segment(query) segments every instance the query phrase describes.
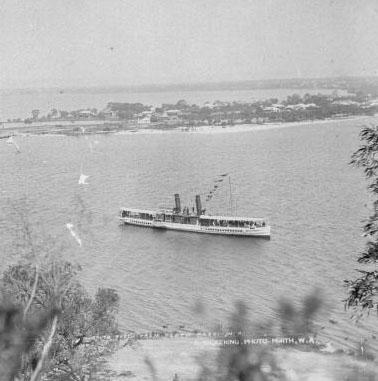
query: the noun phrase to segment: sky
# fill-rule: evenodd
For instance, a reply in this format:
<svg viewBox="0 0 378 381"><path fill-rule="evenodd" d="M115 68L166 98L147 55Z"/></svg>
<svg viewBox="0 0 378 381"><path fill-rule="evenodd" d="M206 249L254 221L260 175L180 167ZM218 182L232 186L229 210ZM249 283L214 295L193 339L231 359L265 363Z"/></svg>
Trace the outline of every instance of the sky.
<svg viewBox="0 0 378 381"><path fill-rule="evenodd" d="M283 78L345 76L378 76L378 1L372 0L140 0L0 0L0 88L123 86L134 85L235 81Z"/></svg>

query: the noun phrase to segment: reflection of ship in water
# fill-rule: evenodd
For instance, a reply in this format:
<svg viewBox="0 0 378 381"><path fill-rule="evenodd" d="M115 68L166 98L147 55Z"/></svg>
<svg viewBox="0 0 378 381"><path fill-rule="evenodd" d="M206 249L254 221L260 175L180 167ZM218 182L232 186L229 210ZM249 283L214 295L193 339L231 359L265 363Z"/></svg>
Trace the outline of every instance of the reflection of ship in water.
<svg viewBox="0 0 378 381"><path fill-rule="evenodd" d="M162 229L178 230L190 232L214 234L243 236L266 237L270 237L270 227L264 219L259 218L228 216L218 216L206 215L205 211L202 207L200 195L197 195L195 200L196 208L181 207L181 203L179 194L175 194L175 207L171 209L149 210L129 208L121 208L120 215L120 219L122 223Z"/></svg>

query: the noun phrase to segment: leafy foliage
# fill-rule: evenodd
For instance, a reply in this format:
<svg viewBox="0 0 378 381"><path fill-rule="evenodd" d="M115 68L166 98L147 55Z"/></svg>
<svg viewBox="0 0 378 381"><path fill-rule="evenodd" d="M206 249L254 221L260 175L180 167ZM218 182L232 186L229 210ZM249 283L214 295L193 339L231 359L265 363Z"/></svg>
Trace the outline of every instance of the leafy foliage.
<svg viewBox="0 0 378 381"><path fill-rule="evenodd" d="M136 114L137 114L150 109L151 108L140 103L123 103L111 102L107 104L107 108L111 110L112 111L116 112L120 119L131 119L135 113Z"/></svg>
<svg viewBox="0 0 378 381"><path fill-rule="evenodd" d="M244 340L253 335L252 326L248 316L248 311L246 305L242 302L235 303L235 310L230 319L230 325L228 333L225 337L226 340L230 339L237 344L226 344L221 346L217 354L214 363L210 358L210 361L203 356L198 360L201 366L201 370L197 380L200 381L211 381L215 380L222 381L234 380L247 381L264 381L280 379L285 380L284 374L278 366L274 354L267 345L244 345Z"/></svg>
<svg viewBox="0 0 378 381"><path fill-rule="evenodd" d="M27 314L28 319L34 321L36 316L51 317L51 311L60 311L55 332L51 346L51 359L47 367L47 374L51 374L51 379L57 379L57 372L64 375L64 380L74 380L81 379L84 371L88 375L90 365L99 354L97 350L93 351L84 347L84 338L105 335L115 335L118 331L115 317L120 299L114 289L99 288L93 300L86 292L77 279L80 268L68 262L55 260L37 269L34 265L27 263L10 266L4 273L2 280L3 299L12 301L12 305L16 306L12 316L24 311L28 301L32 298L31 306ZM39 334L28 340L29 345L25 346L20 345L17 352L19 364L23 358L22 366L18 367L24 376L32 373L43 346L43 335ZM45 317L37 326L41 329L46 326ZM19 324L15 324L20 332L30 332L22 328ZM33 286L35 279L38 279L34 294ZM16 339L21 343L27 339Z"/></svg>
<svg viewBox="0 0 378 381"><path fill-rule="evenodd" d="M218 352L214 363L212 358L207 358L203 355L199 360L201 371L197 381L213 380L226 381L230 380L251 381L286 380L285 371L281 369L274 351L274 345L261 344L251 345L245 344L249 338L264 338L274 337L276 332L284 337L311 336L315 333L313 321L323 304L321 295L317 290L305 297L299 308L287 300L281 300L277 310L280 329L276 330L273 323L266 320L257 325L249 320L247 306L241 302L235 303L235 310L230 319L230 326L225 337L225 342Z"/></svg>
<svg viewBox="0 0 378 381"><path fill-rule="evenodd" d="M10 368L15 364L15 371L19 380L27 380L36 381L38 374L43 374L43 380L81 380L94 374L101 365L101 357L114 347L116 339L113 335L118 333L116 318L119 302L119 297L114 289L99 288L95 296L91 297L80 283L79 278L81 267L63 259L71 257L68 247L61 239L48 235L40 228L35 232L38 221L31 221L32 216L26 202L20 200L16 204L10 203L9 218L13 218L15 227L8 234L15 239L2 249L8 258L12 258L12 265L5 269L0 280L0 347L6 345L13 357L11 362L3 360L0 352L0 380L2 366ZM13 322L14 328L10 337L2 335L2 326L6 319Z"/></svg>
<svg viewBox="0 0 378 381"><path fill-rule="evenodd" d="M364 234L368 239L365 249L360 255L358 259L358 263L371 264L377 264L378 260L378 165L378 126L365 126L360 133L361 146L352 156L351 164L358 167L362 168L369 183L368 189L375 199L373 203L374 208L373 213L368 219L363 228ZM346 300L346 307L360 308L364 311L378 310L378 271L369 271L359 270L362 276L354 280L346 280L345 283L349 290L349 294Z"/></svg>
<svg viewBox="0 0 378 381"><path fill-rule="evenodd" d="M319 311L322 305L322 300L318 292L314 292L304 298L302 305L302 308L298 310L289 300L282 300L279 302L278 313L281 324L281 330L283 335L308 335L314 332L313 323L312 323L316 315Z"/></svg>

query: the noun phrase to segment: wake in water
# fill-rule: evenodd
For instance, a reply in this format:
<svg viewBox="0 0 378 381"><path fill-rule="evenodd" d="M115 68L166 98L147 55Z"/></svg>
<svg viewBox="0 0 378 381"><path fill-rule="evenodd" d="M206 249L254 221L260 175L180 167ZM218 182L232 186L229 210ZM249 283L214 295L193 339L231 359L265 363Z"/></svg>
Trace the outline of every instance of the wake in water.
<svg viewBox="0 0 378 381"><path fill-rule="evenodd" d="M69 231L74 239L76 240L80 247L82 246L82 242L80 238L77 233L73 230L73 224L71 223L67 223L66 226Z"/></svg>
<svg viewBox="0 0 378 381"><path fill-rule="evenodd" d="M90 176L83 173L83 165L84 161L82 158L80 165L80 174L78 182L78 185L89 185L88 181L87 181ZM82 245L82 241L78 234L73 230L73 226L75 226L71 223L67 223L66 226L69 231L74 239L75 239L81 248ZM94 146L98 144L99 143L96 139L96 141L88 143L89 150L91 154L95 153L94 148ZM84 136L85 133L85 128L81 126L81 131ZM80 202L83 207L83 201L80 196ZM80 220L79 224L79 228L81 227L82 223ZM88 140L88 136L85 136L86 140Z"/></svg>

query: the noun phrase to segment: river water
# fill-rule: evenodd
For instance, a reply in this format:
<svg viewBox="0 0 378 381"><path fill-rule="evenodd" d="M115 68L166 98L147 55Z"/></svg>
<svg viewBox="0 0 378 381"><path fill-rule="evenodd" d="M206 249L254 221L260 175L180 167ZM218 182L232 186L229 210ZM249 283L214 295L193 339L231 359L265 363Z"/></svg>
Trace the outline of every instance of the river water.
<svg viewBox="0 0 378 381"><path fill-rule="evenodd" d="M17 154L13 146L0 141L0 238L4 244L2 266L12 262L12 235L18 222L13 209L22 207L36 230L67 247L62 254L83 266L82 281L91 293L99 286L114 287L121 296L119 319L122 328L137 330L153 329L168 325L172 328L182 325L192 328L221 322L225 324L235 301L242 300L248 305L253 319L276 321L276 303L283 297L291 299L299 306L301 299L316 288L321 289L327 307L319 320L324 326L323 335L339 344L353 346L360 336L371 337L374 322L365 321L361 326L354 326L341 301L347 296L342 280L355 277L356 258L365 243L361 235L362 220L368 216L369 200L361 171L348 165L352 153L359 145L358 135L361 125L376 121L373 117L360 119L301 124L286 127L258 128L243 132L201 133L196 132L132 133L74 137L56 136L25 136L15 137L22 153ZM273 234L270 240L201 235L171 231L157 231L139 227L119 226L116 216L121 206L155 208L161 205L173 205L173 193L180 193L184 204L192 206L196 193L207 194L220 173L231 173L234 206L233 212L243 216L268 217ZM229 213L229 186L223 186L206 206L209 214ZM66 223L71 223L84 244L80 248L66 228ZM81 172L89 176L87 185L77 185ZM203 315L194 312L199 303L206 307Z"/></svg>

